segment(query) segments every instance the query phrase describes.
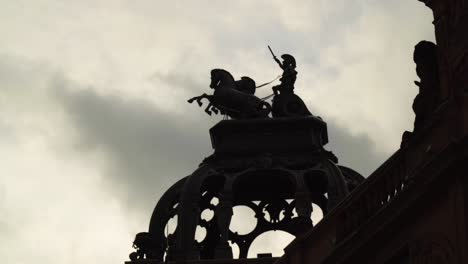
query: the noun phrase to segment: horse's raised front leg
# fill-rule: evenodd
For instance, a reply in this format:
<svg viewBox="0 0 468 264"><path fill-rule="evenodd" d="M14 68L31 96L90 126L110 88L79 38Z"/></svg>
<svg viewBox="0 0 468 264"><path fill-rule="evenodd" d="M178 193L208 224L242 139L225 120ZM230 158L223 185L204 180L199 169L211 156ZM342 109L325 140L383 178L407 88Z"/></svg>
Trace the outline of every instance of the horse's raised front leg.
<svg viewBox="0 0 468 264"><path fill-rule="evenodd" d="M201 100L205 97L201 97L201 98L196 99L197 102L200 107L203 105L202 101Z"/></svg>
<svg viewBox="0 0 468 264"><path fill-rule="evenodd" d="M197 97L193 97L187 100L188 103L193 103L194 100L198 98Z"/></svg>
<svg viewBox="0 0 468 264"><path fill-rule="evenodd" d="M210 101L210 97L212 96L206 94L205 92L203 95L202 93L202 95L191 98L186 102L191 103L193 103L193 101L197 101L197 102L200 107L204 104L200 101L204 98L205 98Z"/></svg>
<svg viewBox="0 0 468 264"><path fill-rule="evenodd" d="M202 98L202 96L197 96L192 98L191 98L188 100L186 101L189 103L193 103L193 101L197 100L198 103Z"/></svg>

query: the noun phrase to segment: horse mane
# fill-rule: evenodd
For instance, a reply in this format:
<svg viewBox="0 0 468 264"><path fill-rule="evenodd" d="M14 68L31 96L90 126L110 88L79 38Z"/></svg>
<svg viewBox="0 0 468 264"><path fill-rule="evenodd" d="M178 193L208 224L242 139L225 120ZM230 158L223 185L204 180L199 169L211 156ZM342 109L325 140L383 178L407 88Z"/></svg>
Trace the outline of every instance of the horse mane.
<svg viewBox="0 0 468 264"><path fill-rule="evenodd" d="M227 71L223 69L215 69L211 70L211 76L214 77L220 77L224 76L229 78L229 81L235 82L234 77Z"/></svg>
<svg viewBox="0 0 468 264"><path fill-rule="evenodd" d="M255 93L256 88L256 84L254 80L249 77L245 76L244 76L239 80L235 81L236 87L236 89L240 91L245 93L254 95Z"/></svg>

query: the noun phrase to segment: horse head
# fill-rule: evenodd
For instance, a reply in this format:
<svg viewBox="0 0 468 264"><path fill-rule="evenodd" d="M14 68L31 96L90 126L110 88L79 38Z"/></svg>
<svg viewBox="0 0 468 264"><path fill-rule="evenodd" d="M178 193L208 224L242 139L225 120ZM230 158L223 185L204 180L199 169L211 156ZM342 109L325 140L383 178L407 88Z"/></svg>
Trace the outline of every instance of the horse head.
<svg viewBox="0 0 468 264"><path fill-rule="evenodd" d="M227 85L225 84L232 85L235 83L233 76L227 71L223 69L213 69L211 72L211 79L210 88L215 89L221 86L222 85Z"/></svg>
<svg viewBox="0 0 468 264"><path fill-rule="evenodd" d="M239 80L235 81L236 87L237 90L248 94L255 94L256 86L256 84L254 80L249 77L245 76L244 76Z"/></svg>

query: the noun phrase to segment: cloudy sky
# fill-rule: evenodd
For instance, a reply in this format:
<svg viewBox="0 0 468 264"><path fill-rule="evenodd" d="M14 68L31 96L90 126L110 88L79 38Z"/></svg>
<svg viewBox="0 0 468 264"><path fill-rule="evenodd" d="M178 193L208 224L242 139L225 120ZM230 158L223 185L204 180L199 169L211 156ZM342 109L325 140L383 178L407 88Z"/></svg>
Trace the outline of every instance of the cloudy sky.
<svg viewBox="0 0 468 264"><path fill-rule="evenodd" d="M67 0L0 0L0 223L0 260L8 264L35 263L123 263L130 251L134 234L147 229L149 218L158 199L171 184L191 173L211 150L208 131L221 117L208 117L199 107L185 103L188 98L208 91L209 71L213 68L226 68L237 78L246 74L262 84L281 73L266 47L270 44L277 54L290 53L296 57L299 73L295 88L314 114L328 121L330 144L326 147L339 157L341 164L351 167L367 176L398 148L403 130L412 130L413 115L410 104L417 93L412 55L414 44L423 39L433 40L432 17L429 9L416 0L310 0L228 1L92 0L71 1ZM270 94L270 87L257 90L259 97Z"/></svg>

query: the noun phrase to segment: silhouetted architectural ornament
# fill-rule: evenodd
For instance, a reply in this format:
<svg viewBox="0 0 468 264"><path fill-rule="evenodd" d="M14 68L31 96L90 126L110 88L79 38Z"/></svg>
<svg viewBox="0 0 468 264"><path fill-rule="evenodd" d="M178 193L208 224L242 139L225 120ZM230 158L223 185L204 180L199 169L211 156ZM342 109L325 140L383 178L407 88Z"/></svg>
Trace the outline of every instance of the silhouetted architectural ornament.
<svg viewBox="0 0 468 264"><path fill-rule="evenodd" d="M210 88L214 89L213 95L202 94L201 96L194 97L188 100L189 104L196 100L200 107L202 104L201 99L206 99L210 102L205 109L205 112L211 115L211 112L225 114L235 119L241 119L262 118L267 117L271 110L270 104L260 99L253 95L255 92L255 82L248 77L243 77L240 81L235 81L232 75L228 71L221 69L213 69L211 72L211 79Z"/></svg>
<svg viewBox="0 0 468 264"><path fill-rule="evenodd" d="M288 54L284 54L280 57L284 60L282 62L272 53L273 57L283 71L280 85L274 86L272 89L275 95L273 99L272 109L272 113L273 117L285 117L302 116L311 115L311 114L304 103L301 98L294 93L294 86L297 76L296 66L296 62L293 56Z"/></svg>
<svg viewBox="0 0 468 264"><path fill-rule="evenodd" d="M439 77L438 70L437 47L434 43L427 41L420 41L415 47L413 59L416 64L416 72L421 81L415 81L415 83L419 88L419 93L415 98L413 104L413 110L416 116L415 117L413 133L406 131L403 136L403 144L410 138L412 134L417 134L430 122L433 113L437 106L439 95Z"/></svg>
<svg viewBox="0 0 468 264"><path fill-rule="evenodd" d="M154 242L151 235L147 232L141 232L137 234L133 243L133 247L137 250L136 251L131 253L129 257L132 261L140 259L146 259L146 258L150 259L154 257L156 257L151 253L154 252L153 248Z"/></svg>
<svg viewBox="0 0 468 264"><path fill-rule="evenodd" d="M294 85L297 77L296 62L293 56L288 54L281 55L282 61L277 58L269 47L274 59L283 71L281 76L279 85L272 87L273 94L262 99L258 98L254 96L256 89L274 81L263 84L257 87L255 81L249 77L244 76L239 80L235 81L233 77L228 71L221 69L213 69L211 72L211 79L210 88L214 89L213 95L203 94L188 100L189 103L197 102L199 106L203 106L202 99L207 99L209 103L205 108L205 112L210 115L213 113L226 115L234 119L245 119L264 118L269 117L270 111L273 117L287 117L308 116L312 115L304 103L301 98L294 93ZM272 106L264 100L274 95Z"/></svg>
<svg viewBox="0 0 468 264"><path fill-rule="evenodd" d="M244 76L239 80L235 81L235 85L236 89L240 91L245 93L254 95L255 93L256 88L256 84L254 80L249 77L245 76Z"/></svg>
<svg viewBox="0 0 468 264"><path fill-rule="evenodd" d="M416 72L421 81L415 81L415 83L419 88L419 93L416 97L413 104L413 109L416 115L413 132L416 133L427 123L436 106L438 97L439 85L438 71L437 54L437 47L434 43L427 41L421 41L415 46L414 57L414 61L416 64Z"/></svg>
<svg viewBox="0 0 468 264"><path fill-rule="evenodd" d="M246 258L253 241L262 234L269 231L280 230L297 236L309 230L313 225L311 218L313 203L320 207L324 215L334 207L358 184L363 181L363 177L351 169L336 164L338 158L322 147L328 142L326 123L315 116L290 118L238 120L223 120L209 130L215 152L204 160L195 172L174 184L159 200L151 218L149 230L152 245L150 249L135 242L140 250L132 254L132 259L140 259L145 256L156 261L171 260L176 261L218 259L232 259L233 255L230 243L236 244L239 249L239 258ZM250 232L241 234L230 228L235 206L246 206L255 212L255 226ZM167 223L177 216L177 226L173 234L167 234ZM196 229L206 229L206 235L198 242L196 238ZM206 212L211 212L212 218L206 218Z"/></svg>
<svg viewBox="0 0 468 264"><path fill-rule="evenodd" d="M295 82L297 78L297 71L295 70L296 66L296 62L293 56L288 54L284 54L280 57L284 60L282 62L275 56L274 55L274 59L283 71L282 77L280 78L281 84L272 88L275 95L278 95L278 91L279 92L287 94L293 93L294 87Z"/></svg>

